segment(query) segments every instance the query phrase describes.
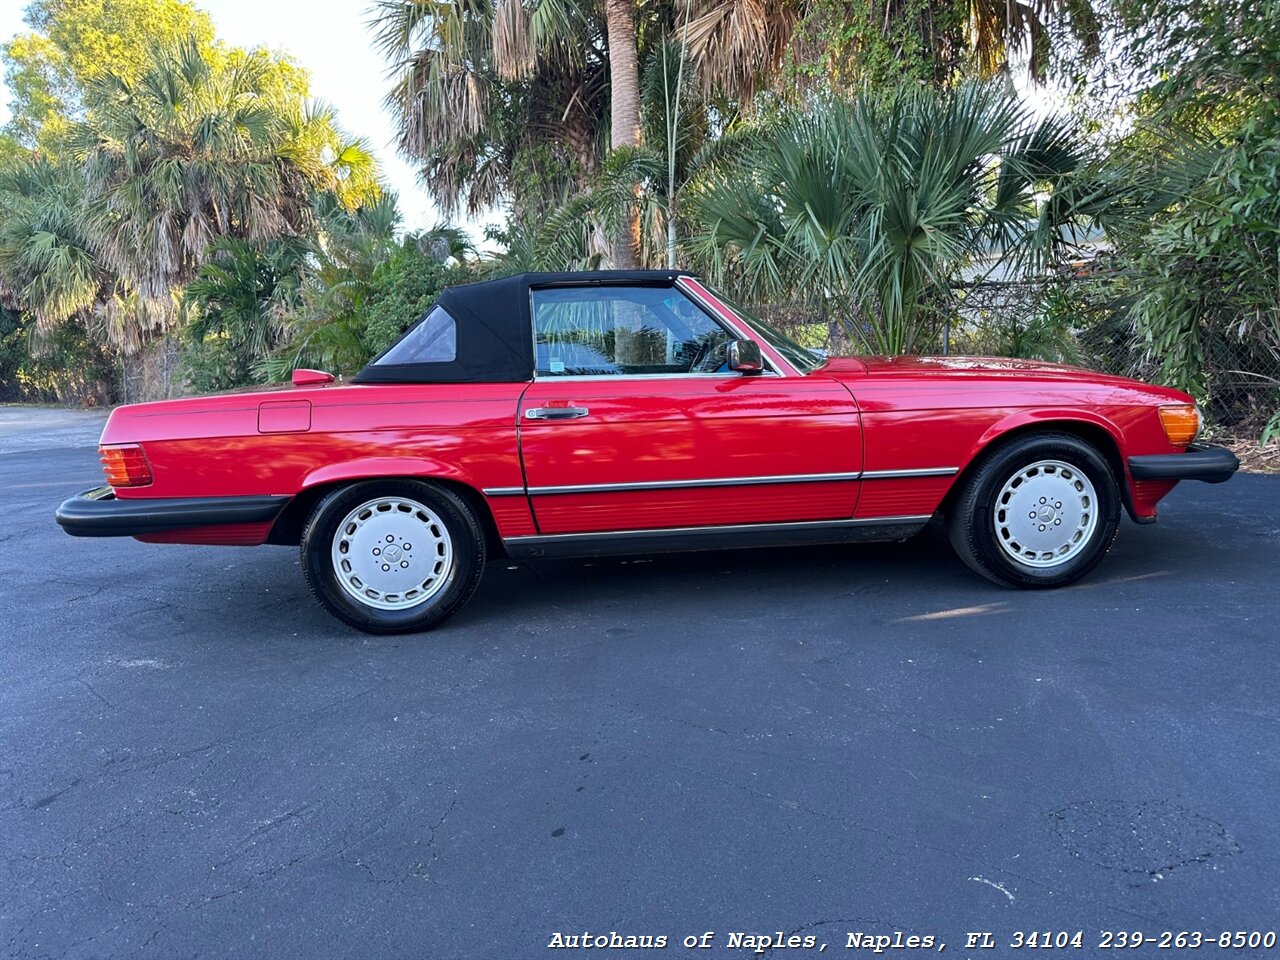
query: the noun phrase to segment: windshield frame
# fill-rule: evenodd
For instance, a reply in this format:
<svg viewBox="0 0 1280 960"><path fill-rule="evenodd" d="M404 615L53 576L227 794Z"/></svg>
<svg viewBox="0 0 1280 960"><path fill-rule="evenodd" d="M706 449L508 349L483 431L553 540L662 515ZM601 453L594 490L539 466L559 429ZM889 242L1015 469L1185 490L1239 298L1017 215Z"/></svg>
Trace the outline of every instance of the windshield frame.
<svg viewBox="0 0 1280 960"><path fill-rule="evenodd" d="M819 369L826 364L828 358L812 349L804 347L773 326L731 299L717 292L716 297L736 314L751 331L764 340L794 368L800 375L807 375Z"/></svg>

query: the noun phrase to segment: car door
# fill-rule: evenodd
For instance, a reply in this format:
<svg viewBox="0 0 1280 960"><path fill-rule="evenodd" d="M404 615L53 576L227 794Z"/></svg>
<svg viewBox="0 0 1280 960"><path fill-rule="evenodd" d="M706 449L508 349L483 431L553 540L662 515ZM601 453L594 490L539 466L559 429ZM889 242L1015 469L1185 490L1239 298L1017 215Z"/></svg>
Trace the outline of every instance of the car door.
<svg viewBox="0 0 1280 960"><path fill-rule="evenodd" d="M570 534L848 519L854 514L863 449L856 405L846 388L819 373L802 376L775 368L755 375L727 370L725 345L743 334L705 311L678 288L670 285L593 284L532 289L531 304L537 371L518 409L520 446L528 495L541 534Z"/></svg>

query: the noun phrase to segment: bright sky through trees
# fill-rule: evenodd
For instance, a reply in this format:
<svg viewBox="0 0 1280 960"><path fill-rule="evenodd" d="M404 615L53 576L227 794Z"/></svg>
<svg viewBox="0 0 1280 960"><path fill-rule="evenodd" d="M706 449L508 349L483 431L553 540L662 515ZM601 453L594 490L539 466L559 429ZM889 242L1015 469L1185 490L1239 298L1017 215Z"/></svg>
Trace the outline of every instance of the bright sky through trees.
<svg viewBox="0 0 1280 960"><path fill-rule="evenodd" d="M415 170L396 155L393 142L395 135L394 123L381 106L388 84L384 77L386 65L372 48L366 25L369 0L196 0L196 4L213 18L218 38L230 45L244 47L263 46L289 54L310 72L312 96L333 105L344 128L367 141L381 162L386 180L397 193L406 230L428 229L442 218L426 192L416 182ZM0 44L29 29L22 19L25 0L0 0ZM480 221L463 223L476 240L480 239L484 222L502 219L497 210ZM0 96L0 125L9 120L9 92L6 86Z"/></svg>

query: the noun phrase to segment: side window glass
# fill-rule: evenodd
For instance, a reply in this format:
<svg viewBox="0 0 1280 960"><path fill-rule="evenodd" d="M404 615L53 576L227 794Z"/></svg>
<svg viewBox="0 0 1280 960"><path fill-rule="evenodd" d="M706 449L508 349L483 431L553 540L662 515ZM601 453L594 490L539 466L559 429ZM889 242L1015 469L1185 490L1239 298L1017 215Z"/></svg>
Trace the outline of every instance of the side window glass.
<svg viewBox="0 0 1280 960"><path fill-rule="evenodd" d="M455 320L441 307L434 307L421 322L414 327L376 362L376 365L436 362L450 362L456 359L457 349Z"/></svg>
<svg viewBox="0 0 1280 960"><path fill-rule="evenodd" d="M537 371L540 376L680 374L726 371L725 345L733 335L675 288L650 287L586 286L538 289L531 292Z"/></svg>

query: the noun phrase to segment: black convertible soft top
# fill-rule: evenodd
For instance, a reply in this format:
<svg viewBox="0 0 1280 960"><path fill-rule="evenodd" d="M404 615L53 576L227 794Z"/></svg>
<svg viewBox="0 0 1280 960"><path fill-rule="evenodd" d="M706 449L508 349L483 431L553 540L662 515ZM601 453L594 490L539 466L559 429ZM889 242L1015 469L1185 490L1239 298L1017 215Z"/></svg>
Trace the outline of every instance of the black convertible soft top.
<svg viewBox="0 0 1280 960"><path fill-rule="evenodd" d="M456 350L453 360L409 363L379 363L380 358L395 348L395 343L353 377L355 383L401 383L520 382L532 379L534 368L533 340L530 316L530 289L541 287L604 284L672 285L678 276L689 276L688 272L673 270L626 271L609 270L556 273L525 273L498 279L447 287L432 306L442 308L453 318L456 326ZM395 342L405 340L425 320L430 310Z"/></svg>

